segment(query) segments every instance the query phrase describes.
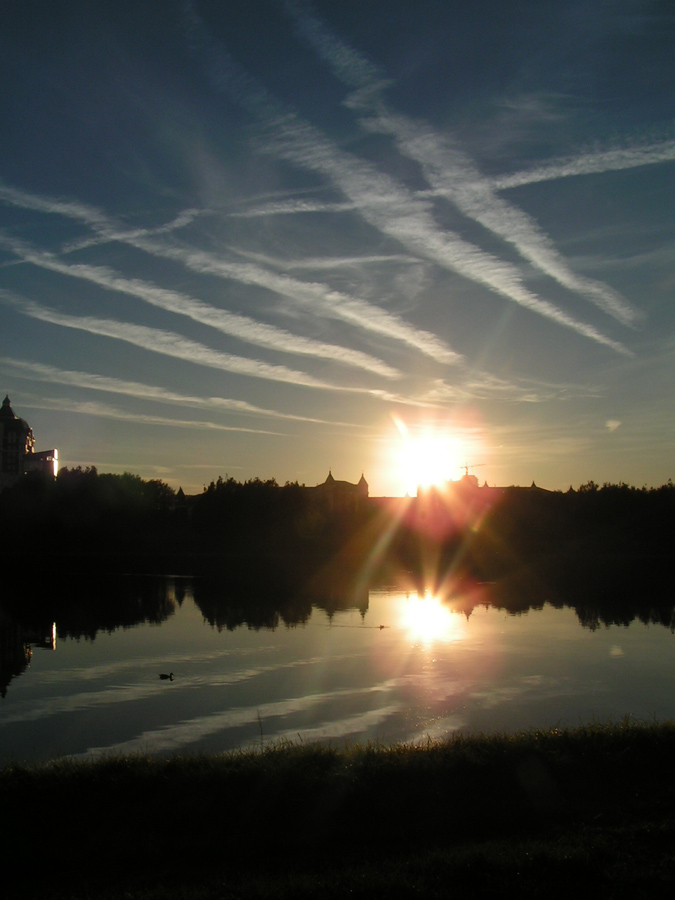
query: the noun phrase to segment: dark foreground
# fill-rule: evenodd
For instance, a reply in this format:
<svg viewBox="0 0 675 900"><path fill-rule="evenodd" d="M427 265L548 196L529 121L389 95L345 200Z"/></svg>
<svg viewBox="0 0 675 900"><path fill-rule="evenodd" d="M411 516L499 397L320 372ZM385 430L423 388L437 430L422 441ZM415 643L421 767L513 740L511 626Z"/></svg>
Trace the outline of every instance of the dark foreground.
<svg viewBox="0 0 675 900"><path fill-rule="evenodd" d="M566 897L578 890L581 896L648 898L671 896L675 885L675 723L649 726L626 725L497 737L465 737L419 747L361 747L277 746L258 752L160 760L143 757L113 758L89 764L62 762L36 768L10 767L0 773L5 878L17 885L17 895L57 898L262 898L485 897L489 896Z"/></svg>

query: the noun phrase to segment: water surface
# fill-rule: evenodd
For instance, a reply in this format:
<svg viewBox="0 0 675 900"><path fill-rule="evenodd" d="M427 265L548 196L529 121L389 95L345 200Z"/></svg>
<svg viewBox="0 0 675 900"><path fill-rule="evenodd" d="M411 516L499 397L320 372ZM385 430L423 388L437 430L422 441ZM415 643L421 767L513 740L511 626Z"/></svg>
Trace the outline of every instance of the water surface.
<svg viewBox="0 0 675 900"><path fill-rule="evenodd" d="M647 721L675 718L675 693L672 680L673 629L635 619L628 625L582 627L578 610L546 604L516 613L491 605L488 585L477 602L458 595L442 601L432 595L398 590L367 590L350 603L277 609L273 602L251 609L249 604L219 603L217 588L205 593L195 581L170 579L153 582L151 607L136 595L125 606L125 616L96 625L90 608L57 620L54 650L50 622L17 625L13 619L3 618L2 657L4 696L0 703L0 761L39 761L69 756L141 751L156 754L208 752L263 745L274 740L416 742L448 736L457 731L495 732L570 726L632 717ZM174 681L160 679L158 674L171 672Z"/></svg>

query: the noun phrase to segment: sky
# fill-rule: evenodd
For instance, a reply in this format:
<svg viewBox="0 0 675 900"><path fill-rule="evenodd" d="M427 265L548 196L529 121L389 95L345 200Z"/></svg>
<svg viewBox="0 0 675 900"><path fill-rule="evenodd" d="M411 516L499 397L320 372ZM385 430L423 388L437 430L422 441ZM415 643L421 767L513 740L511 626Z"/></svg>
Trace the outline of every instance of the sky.
<svg viewBox="0 0 675 900"><path fill-rule="evenodd" d="M670 0L341 0L96 0L28 0L6 4L0 41L0 390L35 431L36 449L58 448L61 466L96 466L100 472L131 472L195 494L216 477L321 483L328 475L355 483L363 473L374 496L412 494L418 482L458 478L467 471L489 485L532 484L562 490L590 481L659 486L675 475L675 215L675 105L674 76L675 7Z"/></svg>

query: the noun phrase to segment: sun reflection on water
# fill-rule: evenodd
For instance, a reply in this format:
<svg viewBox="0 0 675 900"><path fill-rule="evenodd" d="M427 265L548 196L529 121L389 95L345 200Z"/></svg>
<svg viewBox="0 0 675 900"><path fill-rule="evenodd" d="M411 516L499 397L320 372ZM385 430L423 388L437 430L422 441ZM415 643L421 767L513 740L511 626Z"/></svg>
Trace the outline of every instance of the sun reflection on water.
<svg viewBox="0 0 675 900"><path fill-rule="evenodd" d="M455 612L438 597L426 591L423 595L410 595L401 607L401 624L406 630L413 641L427 645L437 642L452 642L461 640L466 637L466 618Z"/></svg>

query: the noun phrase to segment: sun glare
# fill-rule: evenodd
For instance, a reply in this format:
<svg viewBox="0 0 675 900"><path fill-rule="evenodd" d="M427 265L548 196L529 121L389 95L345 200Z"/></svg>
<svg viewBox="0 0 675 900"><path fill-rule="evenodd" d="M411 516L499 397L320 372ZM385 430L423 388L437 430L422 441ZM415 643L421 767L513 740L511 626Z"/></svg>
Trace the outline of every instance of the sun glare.
<svg viewBox="0 0 675 900"><path fill-rule="evenodd" d="M418 487L441 486L450 480L458 478L463 460L461 443L457 438L429 433L416 436L402 435L398 464L399 476L406 492L412 496L416 494Z"/></svg>
<svg viewBox="0 0 675 900"><path fill-rule="evenodd" d="M391 495L408 495L414 498L419 488L444 487L448 482L460 480L464 471L486 463L485 443L480 423L472 420L468 416L463 420L455 419L451 421L423 420L409 424L396 414L391 416L392 421L397 433L388 435L381 443L382 453L381 462L383 478Z"/></svg>
<svg viewBox="0 0 675 900"><path fill-rule="evenodd" d="M408 597L402 609L402 624L413 641L428 645L434 642L447 642L459 640L463 637L463 632L465 623L463 617L453 612L438 597L426 592L423 596L417 595Z"/></svg>

